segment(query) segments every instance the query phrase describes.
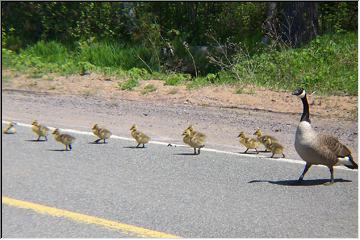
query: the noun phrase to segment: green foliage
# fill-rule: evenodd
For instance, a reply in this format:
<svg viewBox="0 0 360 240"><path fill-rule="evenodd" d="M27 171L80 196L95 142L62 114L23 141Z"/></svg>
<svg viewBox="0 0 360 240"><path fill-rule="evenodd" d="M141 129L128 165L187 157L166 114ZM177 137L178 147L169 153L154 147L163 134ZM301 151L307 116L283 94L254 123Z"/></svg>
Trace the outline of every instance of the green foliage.
<svg viewBox="0 0 360 240"><path fill-rule="evenodd" d="M179 74L170 74L166 76L165 81L165 85L172 85L170 86L178 85L185 82L190 80L191 78L192 77L188 74L183 74L177 73Z"/></svg>
<svg viewBox="0 0 360 240"><path fill-rule="evenodd" d="M143 95L147 94L151 92L153 92L157 90L156 86L152 84L147 84L144 88L142 92Z"/></svg>
<svg viewBox="0 0 360 240"><path fill-rule="evenodd" d="M131 68L127 73L130 77L131 78L137 80L141 80L141 79L143 80L148 79L150 75L149 74L146 69L142 68Z"/></svg>
<svg viewBox="0 0 360 240"><path fill-rule="evenodd" d="M272 89L293 89L297 87L302 86L311 91L317 91L324 94L339 93L347 93L353 95L357 95L357 39L356 34L349 33L347 34L330 35L319 37L312 41L309 45L296 49L290 49L283 51L268 51L260 54L256 54L250 58L243 58L239 57L234 72L241 83L252 84L268 87Z"/></svg>
<svg viewBox="0 0 360 240"><path fill-rule="evenodd" d="M122 83L119 83L119 86L121 90L127 90L131 91L132 90L139 85L139 81L136 79L130 79Z"/></svg>

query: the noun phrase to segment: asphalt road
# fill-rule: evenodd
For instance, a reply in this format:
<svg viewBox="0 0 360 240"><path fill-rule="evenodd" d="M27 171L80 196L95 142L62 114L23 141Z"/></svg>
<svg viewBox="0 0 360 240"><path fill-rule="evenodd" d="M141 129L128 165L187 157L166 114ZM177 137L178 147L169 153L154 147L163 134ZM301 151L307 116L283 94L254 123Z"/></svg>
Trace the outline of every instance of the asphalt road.
<svg viewBox="0 0 360 240"><path fill-rule="evenodd" d="M329 169L322 167L314 167L308 172L302 185L295 185L294 181L302 172L304 165L262 158L216 152L204 151L198 156L188 155L194 150L183 147L170 147L158 144L150 144L144 149L134 149L135 142L119 139L110 139L109 144L89 144L96 138L92 136L72 133L77 139L71 152L60 151L64 148L50 136L48 142L34 142L35 137L30 128L18 126L18 133L14 135L2 135L2 191L3 196L118 222L183 237L216 237L220 238L267 237L358 237L358 171L335 169L336 184L329 186L322 185L329 177ZM3 203L2 216L2 237L137 237L138 235L116 230L111 230L95 224L87 224L62 217L58 217L8 205Z"/></svg>

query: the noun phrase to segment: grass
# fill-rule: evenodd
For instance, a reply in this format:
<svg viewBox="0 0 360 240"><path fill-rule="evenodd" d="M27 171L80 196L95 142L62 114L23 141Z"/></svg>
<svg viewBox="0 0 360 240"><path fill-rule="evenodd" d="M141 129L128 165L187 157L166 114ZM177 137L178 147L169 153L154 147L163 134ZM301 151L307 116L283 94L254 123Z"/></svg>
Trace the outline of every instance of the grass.
<svg viewBox="0 0 360 240"><path fill-rule="evenodd" d="M147 94L151 92L153 92L157 90L156 86L152 84L147 84L144 88L142 92L143 95Z"/></svg>
<svg viewBox="0 0 360 240"><path fill-rule="evenodd" d="M126 90L130 91L132 90L139 85L139 80L135 79L130 79L122 83L119 83L119 86L121 90Z"/></svg>
<svg viewBox="0 0 360 240"><path fill-rule="evenodd" d="M73 74L79 74L86 71L101 73L106 75L128 80L118 85L122 90L131 90L138 86L140 80L153 79L163 80L165 85L174 86L186 83L188 89L197 88L209 85L235 85L245 86L250 85L264 87L274 90L282 90L291 91L298 87L303 87L310 91L316 91L320 94L327 95L357 95L358 82L357 71L358 60L357 51L357 33L339 33L330 35L319 36L308 44L302 47L294 49L284 49L280 51L266 48L249 56L239 53L234 60L234 64L232 68L213 74L212 73L194 78L187 74L178 73L168 74L147 69L156 69L156 66L151 65L151 56L149 50L140 46L130 46L119 43L109 42L81 42L72 48L68 48L57 42L46 42L40 41L34 45L22 50L18 53L2 48L2 63L4 69L12 69L17 72L24 73L33 78L39 78L50 73L66 76ZM150 66L145 66L140 57Z"/></svg>
<svg viewBox="0 0 360 240"><path fill-rule="evenodd" d="M2 77L2 81L6 83L6 82L10 82L11 78L11 76L7 75L3 75Z"/></svg>

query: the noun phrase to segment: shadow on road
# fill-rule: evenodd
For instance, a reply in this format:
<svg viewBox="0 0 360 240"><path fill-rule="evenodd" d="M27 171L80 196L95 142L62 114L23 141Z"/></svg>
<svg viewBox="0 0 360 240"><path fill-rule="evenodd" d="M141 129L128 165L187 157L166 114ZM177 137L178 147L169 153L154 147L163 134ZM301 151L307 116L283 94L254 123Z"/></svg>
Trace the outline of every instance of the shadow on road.
<svg viewBox="0 0 360 240"><path fill-rule="evenodd" d="M130 146L126 146L122 148L135 149L143 149L147 147L142 147Z"/></svg>
<svg viewBox="0 0 360 240"><path fill-rule="evenodd" d="M24 141L31 142L46 142L46 140L42 139L41 140L31 139L32 140L27 139L27 140Z"/></svg>
<svg viewBox="0 0 360 240"><path fill-rule="evenodd" d="M108 142L103 143L105 142L101 141L103 142L98 142L92 141L93 142L88 142L88 144L101 145L102 144L108 144Z"/></svg>
<svg viewBox="0 0 360 240"><path fill-rule="evenodd" d="M61 152L67 151L69 150L61 149L48 149L47 151Z"/></svg>
<svg viewBox="0 0 360 240"><path fill-rule="evenodd" d="M324 184L329 182L329 179L315 179L311 180L304 180L300 182L297 181L299 180L281 180L277 181L261 180L254 180L247 182L250 183L257 183L266 182L272 184L287 186L309 186L324 185ZM335 183L338 182L352 182L351 180L347 180L340 178L338 179L334 179Z"/></svg>
<svg viewBox="0 0 360 240"><path fill-rule="evenodd" d="M186 156L197 156L197 153L196 155L193 153L176 153L172 155Z"/></svg>

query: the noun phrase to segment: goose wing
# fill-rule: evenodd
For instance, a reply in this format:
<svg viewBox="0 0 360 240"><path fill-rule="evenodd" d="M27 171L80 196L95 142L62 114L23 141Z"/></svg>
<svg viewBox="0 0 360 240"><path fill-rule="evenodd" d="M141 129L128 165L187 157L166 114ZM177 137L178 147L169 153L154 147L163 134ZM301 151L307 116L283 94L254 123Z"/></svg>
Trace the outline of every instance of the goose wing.
<svg viewBox="0 0 360 240"><path fill-rule="evenodd" d="M329 151L337 157L343 157L351 155L351 152L346 146L339 142L339 140L331 135L319 134L317 138L318 140L319 146L324 150L328 150L325 152Z"/></svg>
<svg viewBox="0 0 360 240"><path fill-rule="evenodd" d="M111 132L107 129L104 128L100 129L99 134L101 138L109 138L111 136Z"/></svg>
<svg viewBox="0 0 360 240"><path fill-rule="evenodd" d="M137 137L140 141L141 142L147 143L150 139L150 137L143 133L142 132L138 132Z"/></svg>

